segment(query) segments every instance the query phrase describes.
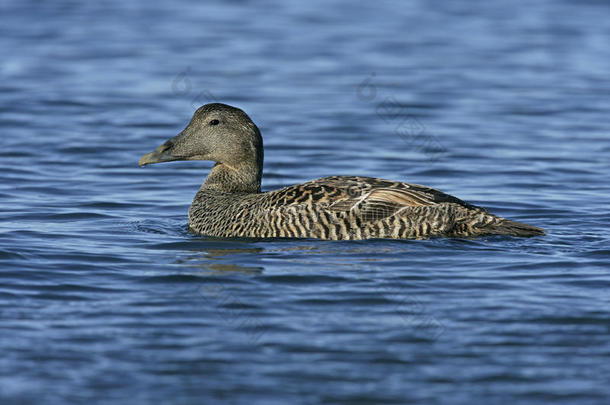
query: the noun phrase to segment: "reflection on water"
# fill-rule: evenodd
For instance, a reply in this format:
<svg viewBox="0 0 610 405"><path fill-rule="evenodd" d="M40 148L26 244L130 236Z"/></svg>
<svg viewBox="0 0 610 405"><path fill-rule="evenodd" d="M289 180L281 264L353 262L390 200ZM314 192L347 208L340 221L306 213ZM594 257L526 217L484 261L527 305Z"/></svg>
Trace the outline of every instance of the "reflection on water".
<svg viewBox="0 0 610 405"><path fill-rule="evenodd" d="M263 265L256 266L263 263L259 258L258 253L262 252L263 248L241 249L230 249L192 249L187 256L182 257L177 263L184 264L189 267L195 267L205 271L230 272L261 273L264 269ZM243 259L244 255L250 259L246 261ZM248 265L243 264L248 262Z"/></svg>

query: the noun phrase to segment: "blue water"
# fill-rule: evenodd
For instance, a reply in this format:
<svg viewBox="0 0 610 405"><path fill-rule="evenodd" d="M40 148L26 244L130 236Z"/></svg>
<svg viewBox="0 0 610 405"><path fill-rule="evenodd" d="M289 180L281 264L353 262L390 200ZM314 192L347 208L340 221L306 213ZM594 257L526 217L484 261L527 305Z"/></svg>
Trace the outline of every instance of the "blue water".
<svg viewBox="0 0 610 405"><path fill-rule="evenodd" d="M0 400L2 404L132 403L137 404L507 404L607 404L610 400L610 110L610 4L606 1L461 1L457 2L381 1L359 5L346 1L112 1L6 1L0 4ZM187 232L187 210L211 162L175 162L138 169L138 158L184 128L196 106L217 100L243 108L261 128L265 144L265 191L329 175L367 175L429 185L507 217L546 228L548 236L528 239L501 237L409 241L219 240L193 235Z"/></svg>

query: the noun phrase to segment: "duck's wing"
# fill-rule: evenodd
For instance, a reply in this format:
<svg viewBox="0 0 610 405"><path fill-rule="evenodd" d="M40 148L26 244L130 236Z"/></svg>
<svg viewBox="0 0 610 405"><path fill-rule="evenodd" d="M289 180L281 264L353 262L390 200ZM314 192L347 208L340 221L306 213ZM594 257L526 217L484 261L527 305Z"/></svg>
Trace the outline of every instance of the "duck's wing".
<svg viewBox="0 0 610 405"><path fill-rule="evenodd" d="M326 232L321 238L328 238L330 221L338 221L339 225L352 220L355 227L366 229L365 224L377 224L389 217L412 218L412 233L401 233L402 223L395 224L399 230L396 237L423 237L433 235L458 236L497 235L530 236L543 235L545 231L536 227L495 216L483 208L469 204L457 198L432 188L416 184L389 181L375 178L334 176L328 177L266 193L264 210L287 213L289 218L300 216L306 221L319 221ZM378 233L367 233L368 237L378 237ZM383 226L394 226L387 223Z"/></svg>
<svg viewBox="0 0 610 405"><path fill-rule="evenodd" d="M460 205L466 208L481 209L452 196L432 188L423 185L390 181L381 179L365 177L334 177L321 179L339 188L345 188L346 197L333 202L328 206L331 211L349 211L358 209L362 220L367 221L379 220L392 215L401 210L412 207L432 206L445 203L452 203Z"/></svg>
<svg viewBox="0 0 610 405"><path fill-rule="evenodd" d="M457 198L432 188L416 184L405 183L367 177L345 176L334 176L319 179L298 185L279 190L277 202L285 207L305 204L314 206L318 208L336 212L358 210L360 218L364 221L375 221L393 215L399 210L411 207L431 206L444 203L454 203L469 208L477 208Z"/></svg>

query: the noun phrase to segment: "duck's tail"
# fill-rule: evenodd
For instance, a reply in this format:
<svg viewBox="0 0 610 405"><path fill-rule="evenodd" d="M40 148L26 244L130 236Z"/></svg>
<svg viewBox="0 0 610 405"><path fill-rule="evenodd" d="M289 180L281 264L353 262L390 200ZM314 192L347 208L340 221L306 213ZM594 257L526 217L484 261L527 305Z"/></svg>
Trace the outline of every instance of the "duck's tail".
<svg viewBox="0 0 610 405"><path fill-rule="evenodd" d="M460 216L455 221L449 235L454 236L462 237L492 235L502 235L522 237L530 237L544 235L546 234L544 230L538 227L519 222L506 219L495 215L486 210L479 207L473 207L464 212L462 211Z"/></svg>
<svg viewBox="0 0 610 405"><path fill-rule="evenodd" d="M541 228L523 223L502 218L498 218L498 222L493 222L480 228L481 233L492 235L503 235L523 237L528 237L544 235L547 233Z"/></svg>

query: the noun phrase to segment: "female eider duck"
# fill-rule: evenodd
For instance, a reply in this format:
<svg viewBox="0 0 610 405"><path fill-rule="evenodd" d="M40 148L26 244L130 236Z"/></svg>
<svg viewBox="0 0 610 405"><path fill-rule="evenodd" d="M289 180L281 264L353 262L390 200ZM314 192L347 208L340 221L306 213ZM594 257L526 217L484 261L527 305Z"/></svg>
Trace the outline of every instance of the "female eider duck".
<svg viewBox="0 0 610 405"><path fill-rule="evenodd" d="M467 237L485 235L535 236L545 234L540 228L495 216L483 208L469 204L457 198L425 186L367 177L349 176L332 176L268 192L260 192L263 162L263 143L259 129L242 110L225 104L213 103L200 107L182 132L140 159L139 165L181 160L209 160L216 162L196 195L189 210L189 228L196 233L213 237L296 238L315 238L331 240L357 240L371 238Z"/></svg>

